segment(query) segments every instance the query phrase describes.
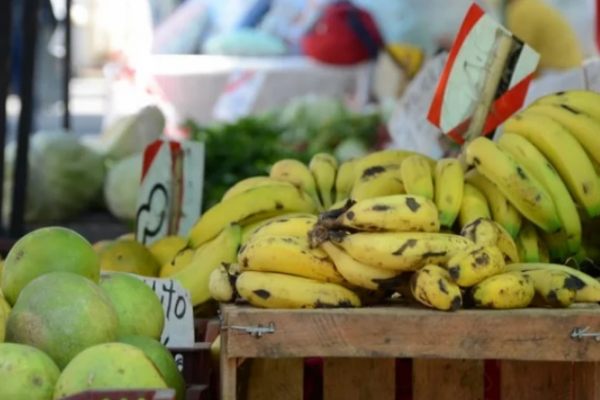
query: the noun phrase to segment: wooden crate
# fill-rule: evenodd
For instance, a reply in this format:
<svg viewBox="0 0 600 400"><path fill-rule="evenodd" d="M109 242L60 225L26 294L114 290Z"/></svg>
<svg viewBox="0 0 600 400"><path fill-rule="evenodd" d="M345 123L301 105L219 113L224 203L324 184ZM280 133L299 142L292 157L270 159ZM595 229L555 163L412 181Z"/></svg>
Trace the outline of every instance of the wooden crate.
<svg viewBox="0 0 600 400"><path fill-rule="evenodd" d="M303 358L324 356L323 381L323 400L395 400L396 393L395 358L412 358L412 400L484 400L484 359L500 360L500 400L600 400L600 342L593 336L578 337L577 333L587 328L586 333L600 332L600 307L596 305L577 305L570 309L480 310L467 310L451 313L401 306L387 306L358 309L322 310L264 310L245 306L227 305L222 307L221 358L221 400L303 400ZM267 331L272 326L274 333L264 333L259 338L247 333L257 327Z"/></svg>

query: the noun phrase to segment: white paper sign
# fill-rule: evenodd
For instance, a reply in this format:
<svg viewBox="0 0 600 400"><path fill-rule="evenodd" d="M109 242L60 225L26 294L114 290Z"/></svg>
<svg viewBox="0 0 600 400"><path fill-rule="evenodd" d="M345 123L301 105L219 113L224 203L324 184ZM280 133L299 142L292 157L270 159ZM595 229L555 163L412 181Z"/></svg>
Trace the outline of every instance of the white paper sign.
<svg viewBox="0 0 600 400"><path fill-rule="evenodd" d="M595 92L600 93L600 58L591 58L593 59L586 60L583 65L585 88L587 90Z"/></svg>
<svg viewBox="0 0 600 400"><path fill-rule="evenodd" d="M264 72L244 70L237 70L230 74L223 92L219 98L212 113L217 120L231 122L250 114L260 91L264 84L266 77Z"/></svg>
<svg viewBox="0 0 600 400"><path fill-rule="evenodd" d="M182 205L177 235L182 237L186 237L199 218L201 214L203 195L204 172L205 164L205 147L204 143L192 142L182 142L183 158L183 182Z"/></svg>

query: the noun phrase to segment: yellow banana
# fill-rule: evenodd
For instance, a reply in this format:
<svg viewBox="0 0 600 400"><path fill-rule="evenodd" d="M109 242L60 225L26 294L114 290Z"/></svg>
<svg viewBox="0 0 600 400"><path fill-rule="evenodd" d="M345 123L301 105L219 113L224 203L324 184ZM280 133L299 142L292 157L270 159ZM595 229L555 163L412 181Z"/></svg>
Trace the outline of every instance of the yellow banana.
<svg viewBox="0 0 600 400"><path fill-rule="evenodd" d="M519 262L519 258L517 246L508 232L499 224L489 219L480 218L465 226L461 232L461 236L463 236L477 244L486 245L493 245L497 246L504 256L505 262L510 263Z"/></svg>
<svg viewBox="0 0 600 400"><path fill-rule="evenodd" d="M171 276L171 278L179 281L184 288L190 292L193 307L205 303L211 299L208 284L211 273L223 263L232 263L236 262L237 252L241 242L241 229L239 225L235 224L230 224L222 230L220 234L202 249L194 255L194 259L187 267Z"/></svg>
<svg viewBox="0 0 600 400"><path fill-rule="evenodd" d="M292 159L284 159L275 163L270 170L270 177L278 181L288 182L301 189L308 194L308 195L313 201L318 210L322 210L322 207L315 181L311 172L307 166L298 160Z"/></svg>
<svg viewBox="0 0 600 400"><path fill-rule="evenodd" d="M534 262L540 262L540 253L538 244L540 240L535 227L528 221L524 221L523 225L515 242L518 248L520 261L525 263Z"/></svg>
<svg viewBox="0 0 600 400"><path fill-rule="evenodd" d="M581 246L581 222L577 208L571 197L570 193L556 170L548 160L531 142L522 136L515 134L506 132L501 135L498 141L498 145L501 149L509 154L518 162L526 168L545 188L554 202L558 216L562 224L562 228L565 232L567 239L567 245L571 254L576 253Z"/></svg>
<svg viewBox="0 0 600 400"><path fill-rule="evenodd" d="M567 273L562 271L532 270L523 273L531 278L536 292L536 297L541 300L535 303L560 308L565 308L571 306L575 301L577 290L577 286L573 277Z"/></svg>
<svg viewBox="0 0 600 400"><path fill-rule="evenodd" d="M539 230L539 235L546 244L548 248L549 252L549 256L551 260L559 262L563 262L567 260L570 254L567 241L567 237L564 230L560 230L554 233L547 233Z"/></svg>
<svg viewBox="0 0 600 400"><path fill-rule="evenodd" d="M477 307L481 308L502 309L511 309L524 308L530 305L535 295L535 290L532 279L528 276L520 272L507 272L490 277L470 289L468 296L469 300Z"/></svg>
<svg viewBox="0 0 600 400"><path fill-rule="evenodd" d="M225 201L237 195L257 186L269 185L270 183L279 182L274 179L267 176L256 176L244 179L238 182L229 188L223 196L221 201Z"/></svg>
<svg viewBox="0 0 600 400"><path fill-rule="evenodd" d="M305 218L315 217L315 214L301 213L285 213L254 222L242 226L242 244L246 243L251 235L260 227L270 222L278 220L285 217L290 218L294 218L298 217Z"/></svg>
<svg viewBox="0 0 600 400"><path fill-rule="evenodd" d="M344 283L345 281L336 269L333 263L322 249L318 248L311 249L308 242L308 238L304 238L288 236L264 236L250 241L239 250L238 259L242 271L254 271L280 273L294 275L327 282Z"/></svg>
<svg viewBox="0 0 600 400"><path fill-rule="evenodd" d="M549 263L550 259L549 250L546 244L540 236L538 234L538 240L539 258L540 258L539 262L544 263Z"/></svg>
<svg viewBox="0 0 600 400"><path fill-rule="evenodd" d="M595 120L600 122L600 95L596 92L581 90L571 90L569 91L561 92L542 97L534 102L535 105L542 104L563 105L577 111L588 115Z"/></svg>
<svg viewBox="0 0 600 400"><path fill-rule="evenodd" d="M245 271L236 280L236 289L240 297L248 301L251 305L262 308L283 309L343 308L361 307L360 298L350 290L336 284L323 282L301 277L275 273L251 271Z"/></svg>
<svg viewBox="0 0 600 400"><path fill-rule="evenodd" d="M509 264L505 267L507 271L514 271L527 272L535 270L556 271L566 272L573 277L576 284L577 293L576 296L575 301L579 303L595 303L600 302L600 281L578 270L564 265L544 263L519 263L517 264Z"/></svg>
<svg viewBox="0 0 600 400"><path fill-rule="evenodd" d="M309 164L309 169L311 172L315 181L320 199L324 209L328 209L333 203L332 196L335 184L338 165L337 159L333 156L327 153L318 153L313 156Z"/></svg>
<svg viewBox="0 0 600 400"><path fill-rule="evenodd" d="M335 185L335 202L337 203L348 198L350 195L355 179L355 167L358 160L357 158L351 158L340 165L337 171Z"/></svg>
<svg viewBox="0 0 600 400"><path fill-rule="evenodd" d="M482 175L477 170L473 169L466 174L465 181L481 191L485 197L489 206L492 218L495 221L505 228L513 238L516 238L522 225L522 217L518 210L514 207L498 188L489 180Z"/></svg>
<svg viewBox="0 0 600 400"><path fill-rule="evenodd" d="M189 248L187 248L182 250L175 255L172 260L162 265L159 275L160 278L167 278L180 271L187 267L192 261L194 257L196 251Z"/></svg>
<svg viewBox="0 0 600 400"><path fill-rule="evenodd" d="M459 222L461 229L473 221L482 218L491 219L491 212L486 199L482 192L471 184L465 183L464 186L463 198L459 212Z"/></svg>
<svg viewBox="0 0 600 400"><path fill-rule="evenodd" d="M354 200L359 201L373 198L406 193L403 183L399 164L389 164L389 165L374 167L370 169L364 174L356 180L352 189L350 197Z"/></svg>
<svg viewBox="0 0 600 400"><path fill-rule="evenodd" d="M439 217L441 226L450 228L452 227L459 213L463 198L464 184L464 173L459 161L452 158L446 158L438 161L435 170L435 187L434 194L435 204L439 211Z"/></svg>
<svg viewBox="0 0 600 400"><path fill-rule="evenodd" d="M432 175L432 170L426 158L420 155L414 155L406 158L401 165L401 175L404 186L407 193L422 196L431 200L434 198L434 189Z"/></svg>
<svg viewBox="0 0 600 400"><path fill-rule="evenodd" d="M406 158L413 155L419 155L425 158L433 171L436 165L436 161L430 158L415 152L402 150L383 150L364 156L357 161L355 167L355 179L357 180L366 175L370 174L372 170L380 168L384 166L392 164L401 165Z"/></svg>
<svg viewBox="0 0 600 400"><path fill-rule="evenodd" d="M447 268L451 278L459 287L471 287L481 282L491 276L497 275L504 272L505 263L503 253L494 245L474 245L456 254L448 261Z"/></svg>
<svg viewBox="0 0 600 400"><path fill-rule="evenodd" d="M236 276L229 273L226 265L221 265L210 274L208 288L212 298L219 302L228 303L233 302L236 296L235 289L235 284Z"/></svg>
<svg viewBox="0 0 600 400"><path fill-rule="evenodd" d="M321 247L333 262L343 278L351 284L361 288L373 290L394 290L399 284L400 272L370 266L362 263L354 259L346 252L330 242L324 242Z"/></svg>
<svg viewBox="0 0 600 400"><path fill-rule="evenodd" d="M160 239L148 246L148 249L159 263L161 265L171 261L175 255L187 246L187 239L177 236L168 236Z"/></svg>
<svg viewBox="0 0 600 400"><path fill-rule="evenodd" d="M299 216L293 216L285 215L268 220L254 229L256 230L249 234L246 241L242 239L244 244L251 240L261 237L268 236L288 236L307 237L309 232L314 226L317 221L317 217L313 215Z"/></svg>
<svg viewBox="0 0 600 400"><path fill-rule="evenodd" d="M455 254L473 243L469 240L460 236L440 233L372 233L368 232L334 236L330 239L340 245L351 257L360 262L374 267L402 271L415 271L427 264L442 264L446 262Z"/></svg>
<svg viewBox="0 0 600 400"><path fill-rule="evenodd" d="M492 141L483 137L478 137L468 145L466 150L467 164L475 166L478 172L491 181L509 200L516 209L524 216L542 229L548 232L553 232L561 228L561 222L558 216L552 199L546 190L530 171L508 154L503 151Z"/></svg>
<svg viewBox="0 0 600 400"><path fill-rule="evenodd" d="M365 200L355 203L335 220L331 223L336 227L350 228L362 231L414 232L439 232L440 227L438 211L433 202L425 197L414 195L393 195Z"/></svg>
<svg viewBox="0 0 600 400"><path fill-rule="evenodd" d="M414 273L410 281L412 295L420 303L428 307L445 311L456 311L462 307L462 296L460 288L451 280L448 271L436 265L426 265L420 270Z"/></svg>
<svg viewBox="0 0 600 400"><path fill-rule="evenodd" d="M504 131L518 134L526 138L538 148L550 161L562 178L577 203L585 208L590 217L600 216L600 186L591 162L584 150L574 137L558 123L548 117L526 111L509 119L504 126ZM552 228L545 231L553 232Z"/></svg>
<svg viewBox="0 0 600 400"><path fill-rule="evenodd" d="M189 235L189 247L196 248L218 235L224 227L233 222L241 224L246 224L273 216L294 212L312 213L316 212L314 204L303 191L288 183L280 182L276 184L256 187L229 199L214 206L204 213L192 229Z"/></svg>

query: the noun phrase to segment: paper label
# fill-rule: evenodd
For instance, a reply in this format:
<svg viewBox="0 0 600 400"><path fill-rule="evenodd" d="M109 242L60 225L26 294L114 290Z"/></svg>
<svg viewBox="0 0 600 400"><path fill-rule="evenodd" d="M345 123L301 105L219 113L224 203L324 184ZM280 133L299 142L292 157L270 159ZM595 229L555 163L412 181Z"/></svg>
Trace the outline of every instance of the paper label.
<svg viewBox="0 0 600 400"><path fill-rule="evenodd" d="M183 158L183 182L182 205L179 221L178 236L185 237L187 236L200 217L202 208L205 161L205 147L204 143L192 142L182 142Z"/></svg>
<svg viewBox="0 0 600 400"><path fill-rule="evenodd" d="M263 72L244 70L237 70L230 74L223 92L216 103L213 113L215 119L228 122L232 122L251 113L252 109L263 86L267 75Z"/></svg>

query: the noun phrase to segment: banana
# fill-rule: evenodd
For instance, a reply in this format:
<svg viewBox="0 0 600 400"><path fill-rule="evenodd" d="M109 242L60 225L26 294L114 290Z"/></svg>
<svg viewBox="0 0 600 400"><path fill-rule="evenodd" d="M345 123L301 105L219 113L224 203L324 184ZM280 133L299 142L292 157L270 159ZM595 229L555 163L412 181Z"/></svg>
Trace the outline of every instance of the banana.
<svg viewBox="0 0 600 400"><path fill-rule="evenodd" d="M536 292L536 297L542 300L534 302L553 307L564 308L571 306L575 301L577 290L577 285L575 280L572 276L565 272L561 271L533 270L523 274L531 278Z"/></svg>
<svg viewBox="0 0 600 400"><path fill-rule="evenodd" d="M354 185L351 191L350 197L357 201L373 198L405 193L405 188L402 182L402 178L399 164L390 164L383 166L379 166L369 169L355 181Z"/></svg>
<svg viewBox="0 0 600 400"><path fill-rule="evenodd" d="M505 309L511 309L524 308L530 305L535 295L535 289L532 279L528 276L520 272L507 272L490 277L471 288L468 294L468 302L472 302L478 308Z"/></svg>
<svg viewBox="0 0 600 400"><path fill-rule="evenodd" d="M246 243L252 234L260 227L268 223L278 220L282 218L311 218L316 216L314 214L302 213L285 213L261 220L242 226L242 244Z"/></svg>
<svg viewBox="0 0 600 400"><path fill-rule="evenodd" d="M309 169L312 174L317 186L319 196L324 209L328 209L333 203L332 196L336 180L336 176L338 165L337 159L333 156L327 153L317 153L312 158L309 164Z"/></svg>
<svg viewBox="0 0 600 400"><path fill-rule="evenodd" d="M308 194L308 195L313 201L318 210L322 211L322 205L320 201L316 184L312 174L308 167L300 161L293 159L284 159L274 163L270 171L270 177L278 181L288 182L301 189Z"/></svg>
<svg viewBox="0 0 600 400"><path fill-rule="evenodd" d="M598 133L600 130L600 122L592 118L587 114L564 104L533 104L527 108L527 113L535 113L549 117L558 123L571 133L584 149L596 162L600 162L600 137Z"/></svg>
<svg viewBox="0 0 600 400"><path fill-rule="evenodd" d="M588 115L595 120L600 121L600 94L591 91L579 90L571 90L569 91L561 92L542 97L535 101L532 105L542 104L563 105L580 112Z"/></svg>
<svg viewBox="0 0 600 400"><path fill-rule="evenodd" d="M314 226L317 221L317 217L313 215L299 216L289 216L285 215L271 219L270 219L260 225L251 233L249 235L246 241L243 241L244 244L259 237L270 236L288 236L307 237L308 233Z"/></svg>
<svg viewBox="0 0 600 400"><path fill-rule="evenodd" d="M560 230L554 233L547 233L540 230L539 235L546 244L549 251L549 255L550 259L554 261L561 262L566 261L570 254L567 241L567 237L564 230Z"/></svg>
<svg viewBox="0 0 600 400"><path fill-rule="evenodd" d="M498 146L504 151L509 154L518 162L526 168L545 188L551 197L555 205L558 216L562 224L562 228L567 236L567 245L571 254L576 253L581 246L581 222L577 208L568 190L557 171L543 154L528 140L522 136L510 133L503 133L498 140Z"/></svg>
<svg viewBox="0 0 600 400"><path fill-rule="evenodd" d="M394 195L360 201L354 204L330 224L337 228L349 228L361 231L413 232L439 232L440 227L438 211L434 203L425 197L414 195Z"/></svg>
<svg viewBox="0 0 600 400"><path fill-rule="evenodd" d="M265 176L256 176L244 179L238 182L229 188L222 197L221 201L225 201L237 195L257 186L267 185L274 182L279 182L272 178Z"/></svg>
<svg viewBox="0 0 600 400"><path fill-rule="evenodd" d="M347 198L345 198L333 204L327 211L338 210L344 208L344 207L347 203L349 199Z"/></svg>
<svg viewBox="0 0 600 400"><path fill-rule="evenodd" d="M504 257L500 250L494 245L474 245L454 255L448 262L447 267L451 280L461 287L471 287L481 282L489 277L503 273L505 265Z"/></svg>
<svg viewBox="0 0 600 400"><path fill-rule="evenodd" d="M391 290L396 288L400 283L400 272L373 267L362 263L354 259L346 252L330 242L324 242L321 247L333 262L343 278L351 284L361 288L373 290Z"/></svg>
<svg viewBox="0 0 600 400"><path fill-rule="evenodd" d="M544 263L518 263L516 264L509 264L505 267L507 271L514 271L527 272L535 270L556 271L566 272L573 277L576 284L577 293L575 299L576 302L581 303L595 303L600 302L600 281L576 269L564 265Z"/></svg>
<svg viewBox="0 0 600 400"><path fill-rule="evenodd" d="M446 158L438 161L435 170L435 191L434 196L435 204L439 211L439 217L441 226L451 228L459 214L459 212L462 202L464 187L464 173L459 161L456 159Z"/></svg>
<svg viewBox="0 0 600 400"><path fill-rule="evenodd" d="M167 278L187 267L193 260L195 255L195 250L189 248L185 248L174 255L173 259L166 263L162 265L159 275L160 278Z"/></svg>
<svg viewBox="0 0 600 400"><path fill-rule="evenodd" d="M331 239L334 243L338 243L351 257L360 262L374 267L399 271L415 271L427 264L442 264L446 262L455 254L474 243L469 240L457 235L434 233L370 233L363 233L332 235Z"/></svg>
<svg viewBox="0 0 600 400"><path fill-rule="evenodd" d="M516 238L522 225L522 216L495 185L476 170L474 169L465 174L465 181L481 191L485 197L489 206L492 218L495 221L505 228L513 238Z"/></svg>
<svg viewBox="0 0 600 400"><path fill-rule="evenodd" d="M470 184L466 183L464 186L463 198L459 212L459 222L461 229L473 221L482 218L491 219L491 213L489 206L485 197L481 191Z"/></svg>
<svg viewBox="0 0 600 400"><path fill-rule="evenodd" d="M241 227L234 223L225 227L217 237L210 242L194 255L194 259L187 267L171 276L171 278L179 281L184 288L190 292L192 305L195 307L207 302L212 298L208 286L210 276L212 272L224 263L232 263L236 262L236 255L241 242Z"/></svg>
<svg viewBox="0 0 600 400"><path fill-rule="evenodd" d="M517 246L508 232L499 224L489 219L480 218L463 227L461 231L461 236L465 237L475 243L483 245L493 245L497 246L504 256L505 262L510 263L519 262L519 258Z"/></svg>
<svg viewBox="0 0 600 400"><path fill-rule="evenodd" d="M187 239L177 236L167 236L160 239L148 246L148 249L159 263L161 265L171 261L177 253L178 253L187 246Z"/></svg>
<svg viewBox="0 0 600 400"><path fill-rule="evenodd" d="M410 281L412 295L420 303L428 307L445 311L456 311L462 307L462 296L460 288L451 280L448 271L436 265L426 265L420 270L414 273Z"/></svg>
<svg viewBox="0 0 600 400"><path fill-rule="evenodd" d="M314 213L316 209L314 204L303 191L288 183L280 182L274 185L258 186L214 206L204 213L189 233L189 247L196 248L218 235L224 227L233 222L241 224L246 224L273 216L293 212Z"/></svg>
<svg viewBox="0 0 600 400"><path fill-rule="evenodd" d="M434 190L431 167L426 158L420 155L414 155L406 158L401 165L401 175L404 186L407 193L422 196L431 200L434 198Z"/></svg>
<svg viewBox="0 0 600 400"><path fill-rule="evenodd" d="M515 242L518 248L520 261L525 263L534 262L540 262L540 251L538 243L539 243L540 239L535 227L529 221L524 221L524 223Z"/></svg>
<svg viewBox="0 0 600 400"><path fill-rule="evenodd" d="M326 253L321 249L317 248L311 249L308 242L308 238L304 238L288 236L265 236L251 240L240 249L238 256L238 262L243 272L248 271L270 272L294 275L326 282L341 283L345 282Z"/></svg>
<svg viewBox="0 0 600 400"><path fill-rule="evenodd" d="M546 244L538 234L538 240L539 258L539 262L544 263L549 263L550 259L549 250Z"/></svg>
<svg viewBox="0 0 600 400"><path fill-rule="evenodd" d="M591 162L584 150L574 137L558 123L548 117L534 113L530 113L526 111L522 114L516 115L505 122L504 131L519 134L530 141L549 159L560 175L574 198L579 205L583 206L590 217L600 216L600 186ZM545 230L552 232L551 228Z"/></svg>
<svg viewBox="0 0 600 400"><path fill-rule="evenodd" d="M545 231L553 232L561 228L561 222L558 216L552 199L540 182L534 178L533 174L511 156L503 151L492 141L483 137L478 137L468 144L466 151L467 164L475 166L478 172L495 184L498 188L521 214Z"/></svg>
<svg viewBox="0 0 600 400"><path fill-rule="evenodd" d="M335 187L334 186L335 194L335 201L336 203L348 198L350 195L355 179L355 167L358 160L357 158L352 158L339 165L336 176Z"/></svg>
<svg viewBox="0 0 600 400"><path fill-rule="evenodd" d="M392 164L401 165L406 158L413 155L419 155L425 158L433 171L436 165L436 161L417 152L401 150L383 150L364 156L357 161L355 165L355 179L357 180L365 175L369 175L373 169L377 169L383 166Z"/></svg>
<svg viewBox="0 0 600 400"><path fill-rule="evenodd" d="M209 292L214 300L221 302L229 303L234 301L236 295L235 290L235 281L237 277L229 273L226 264L220 266L211 273L208 286Z"/></svg>
<svg viewBox="0 0 600 400"><path fill-rule="evenodd" d="M236 289L240 297L248 301L251 305L262 308L283 309L344 308L361 307L360 298L350 290L336 284L323 282L301 277L275 273L252 271L245 271L236 280Z"/></svg>

